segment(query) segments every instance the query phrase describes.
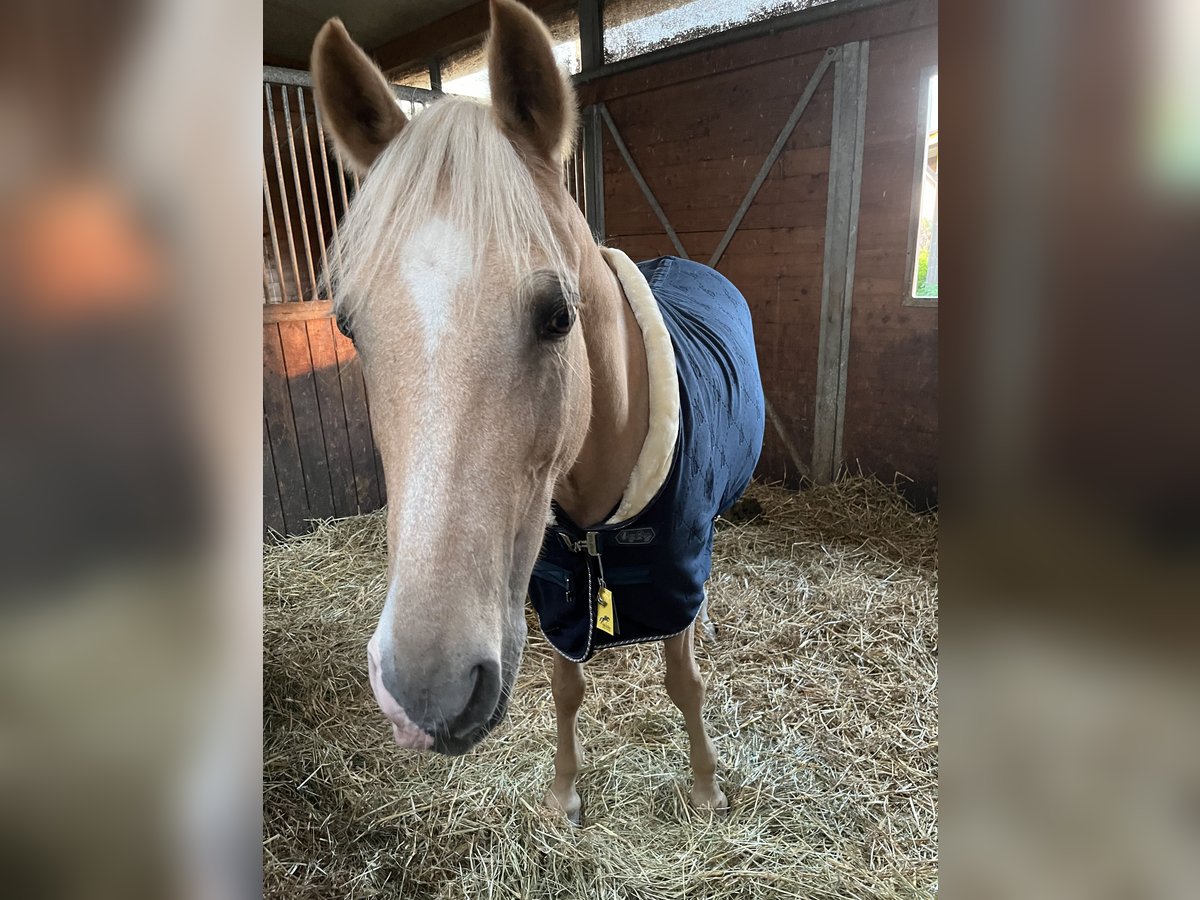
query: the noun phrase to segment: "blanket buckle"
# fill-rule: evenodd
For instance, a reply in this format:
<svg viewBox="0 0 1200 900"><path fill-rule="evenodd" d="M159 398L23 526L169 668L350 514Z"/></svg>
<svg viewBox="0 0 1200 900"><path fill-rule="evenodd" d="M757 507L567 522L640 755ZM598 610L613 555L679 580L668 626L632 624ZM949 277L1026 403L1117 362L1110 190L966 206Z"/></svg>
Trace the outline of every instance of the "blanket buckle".
<svg viewBox="0 0 1200 900"><path fill-rule="evenodd" d="M572 552L581 553L585 552L589 555L595 557L599 557L598 536L597 532L587 532L584 539L572 542L568 536L560 533L560 536L565 544Z"/></svg>

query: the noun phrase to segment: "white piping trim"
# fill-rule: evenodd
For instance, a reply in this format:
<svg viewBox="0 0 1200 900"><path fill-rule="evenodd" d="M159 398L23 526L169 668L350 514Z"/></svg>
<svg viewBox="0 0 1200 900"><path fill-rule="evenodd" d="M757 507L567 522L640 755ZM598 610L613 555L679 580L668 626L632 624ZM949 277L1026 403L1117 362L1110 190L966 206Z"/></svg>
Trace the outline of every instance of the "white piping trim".
<svg viewBox="0 0 1200 900"><path fill-rule="evenodd" d="M649 384L649 414L647 435L617 510L605 524L621 523L642 511L658 493L669 474L679 430L679 390L673 345L657 302L646 279L626 254L614 248L600 247L601 253L618 279L641 330L645 345Z"/></svg>
<svg viewBox="0 0 1200 900"><path fill-rule="evenodd" d="M699 612L684 628L673 633L664 635L643 637L618 641L597 646L591 658L609 649L622 646L665 641L683 634L690 628L694 627L699 617ZM563 653L547 636L547 642L555 653L570 662L581 663L588 661L588 653L591 653L592 645L589 636L588 649L584 656L576 658Z"/></svg>

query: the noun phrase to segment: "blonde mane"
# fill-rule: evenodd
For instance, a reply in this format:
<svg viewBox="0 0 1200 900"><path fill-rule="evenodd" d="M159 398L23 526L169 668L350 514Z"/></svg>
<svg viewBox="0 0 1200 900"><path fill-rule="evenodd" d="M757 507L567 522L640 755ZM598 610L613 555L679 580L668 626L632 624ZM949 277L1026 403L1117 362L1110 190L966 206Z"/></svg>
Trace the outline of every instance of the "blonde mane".
<svg viewBox="0 0 1200 900"><path fill-rule="evenodd" d="M367 174L340 227L326 276L338 312L351 319L368 304L389 294L385 281L397 271L407 238L434 215L448 221L477 248L473 262L477 268L483 260L508 267L517 275L548 267L573 284L574 279L531 174L515 148L496 123L489 105L469 98L455 97L442 99L414 118L382 153Z"/></svg>

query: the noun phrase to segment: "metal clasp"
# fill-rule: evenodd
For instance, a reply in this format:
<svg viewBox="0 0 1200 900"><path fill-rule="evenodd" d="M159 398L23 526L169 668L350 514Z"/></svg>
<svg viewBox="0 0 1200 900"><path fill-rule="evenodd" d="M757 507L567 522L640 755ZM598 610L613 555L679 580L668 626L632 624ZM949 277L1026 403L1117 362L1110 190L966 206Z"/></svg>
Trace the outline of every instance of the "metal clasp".
<svg viewBox="0 0 1200 900"><path fill-rule="evenodd" d="M598 536L596 532L587 532L583 540L572 542L567 535L560 533L560 536L567 548L573 552L581 553L585 552L591 556L595 557L599 557Z"/></svg>

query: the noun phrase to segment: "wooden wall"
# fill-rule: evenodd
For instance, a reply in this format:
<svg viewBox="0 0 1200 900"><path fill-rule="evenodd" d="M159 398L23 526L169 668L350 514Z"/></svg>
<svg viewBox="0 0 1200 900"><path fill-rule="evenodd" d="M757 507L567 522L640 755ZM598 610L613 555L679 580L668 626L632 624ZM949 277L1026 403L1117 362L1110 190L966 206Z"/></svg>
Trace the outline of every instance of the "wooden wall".
<svg viewBox="0 0 1200 900"><path fill-rule="evenodd" d="M896 470L923 485L936 485L938 478L938 308L905 306L911 194L918 131L917 110L920 72L937 61L937 29L926 27L875 38L871 41L866 134L853 301L843 452L848 461L857 460L865 470L888 475Z"/></svg>
<svg viewBox="0 0 1200 900"><path fill-rule="evenodd" d="M889 478L897 472L927 484L937 480L937 309L904 306L910 202L916 150L919 72L937 61L937 4L932 0L907 0L827 20L804 28L714 49L582 86L581 102L604 100L633 157L692 259L707 261L826 48L857 40L871 40L867 116L843 448L846 463ZM807 466L811 457L834 73L828 71L718 267L745 293L753 313L764 388ZM672 245L606 133L605 194L608 242L638 259L673 253ZM769 426L759 476L795 482L799 476L775 430Z"/></svg>
<svg viewBox="0 0 1200 900"><path fill-rule="evenodd" d="M928 486L937 482L937 308L905 306L910 206L918 131L917 110L920 71L937 61L937 0L900 0L891 4L620 74L581 86L580 102L604 101L638 165L692 258L706 262L826 48L855 40L871 40L866 128L843 441L844 462L889 479L897 472ZM282 533L303 533L312 518L350 515L380 508L386 495L371 431L360 361L330 318L327 301L264 305L264 504L266 528ZM718 266L750 301L765 389L806 466L810 460L813 434L833 83L830 68ZM607 133L604 165L608 243L640 259L675 252ZM797 482L800 474L773 428L768 427L759 477Z"/></svg>
<svg viewBox="0 0 1200 900"><path fill-rule="evenodd" d="M330 315L328 302L274 304L264 307L263 342L264 378L264 523L267 530L283 534L298 534L310 530L308 519L347 516L379 509L385 499L384 484L370 425L361 363L350 341L340 333Z"/></svg>

